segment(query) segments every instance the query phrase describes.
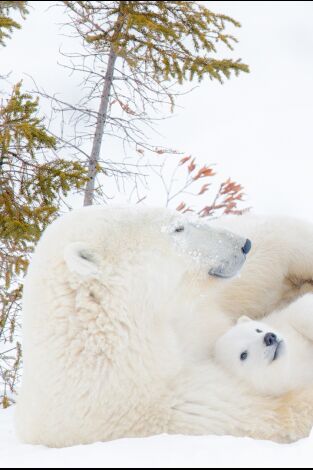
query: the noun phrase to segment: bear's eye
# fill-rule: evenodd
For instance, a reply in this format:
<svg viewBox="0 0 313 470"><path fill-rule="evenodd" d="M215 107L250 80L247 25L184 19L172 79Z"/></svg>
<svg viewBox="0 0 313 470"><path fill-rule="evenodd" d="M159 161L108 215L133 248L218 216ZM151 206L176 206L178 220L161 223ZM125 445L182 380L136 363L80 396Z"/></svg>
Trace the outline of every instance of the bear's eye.
<svg viewBox="0 0 313 470"><path fill-rule="evenodd" d="M242 361L246 361L248 357L248 352L246 351L242 353L240 357L241 362Z"/></svg>
<svg viewBox="0 0 313 470"><path fill-rule="evenodd" d="M177 227L175 230L175 233L180 233L184 231L185 230L184 226L179 226L181 227Z"/></svg>
<svg viewBox="0 0 313 470"><path fill-rule="evenodd" d="M255 331L259 334L263 333L263 331L259 329L258 329Z"/></svg>

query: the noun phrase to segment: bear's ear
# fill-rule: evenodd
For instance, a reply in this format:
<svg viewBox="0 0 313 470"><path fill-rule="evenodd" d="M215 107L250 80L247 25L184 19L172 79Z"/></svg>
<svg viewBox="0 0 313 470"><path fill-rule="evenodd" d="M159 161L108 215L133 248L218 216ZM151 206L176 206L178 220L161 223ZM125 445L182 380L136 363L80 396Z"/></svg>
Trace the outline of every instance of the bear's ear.
<svg viewBox="0 0 313 470"><path fill-rule="evenodd" d="M238 325L240 324L247 323L253 321L252 319L247 316L243 316L240 318L239 319L237 323Z"/></svg>
<svg viewBox="0 0 313 470"><path fill-rule="evenodd" d="M97 264L96 259L91 249L85 244L81 242L77 242L69 244L65 247L64 252L64 259L69 270L81 276L86 277L96 277L99 271Z"/></svg>

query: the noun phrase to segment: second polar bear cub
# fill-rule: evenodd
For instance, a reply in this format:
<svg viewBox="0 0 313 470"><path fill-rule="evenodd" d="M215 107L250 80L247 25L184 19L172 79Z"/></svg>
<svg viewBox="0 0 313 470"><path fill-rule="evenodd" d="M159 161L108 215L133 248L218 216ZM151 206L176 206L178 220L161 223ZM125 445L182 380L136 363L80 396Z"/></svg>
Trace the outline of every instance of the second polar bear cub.
<svg viewBox="0 0 313 470"><path fill-rule="evenodd" d="M265 318L263 322L254 321L247 317L242 317L237 324L217 341L214 354L216 361L239 379L259 392L269 395L278 396L296 389L302 388L313 384L313 295L307 295L285 309L274 313Z"/></svg>

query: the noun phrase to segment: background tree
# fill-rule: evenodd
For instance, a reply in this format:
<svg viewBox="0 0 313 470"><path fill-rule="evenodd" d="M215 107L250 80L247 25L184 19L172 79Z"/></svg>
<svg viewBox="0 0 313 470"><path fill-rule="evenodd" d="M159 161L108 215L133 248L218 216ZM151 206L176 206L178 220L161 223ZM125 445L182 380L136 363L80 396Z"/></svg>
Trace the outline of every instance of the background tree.
<svg viewBox="0 0 313 470"><path fill-rule="evenodd" d="M0 4L0 45L5 45L5 40L9 38L11 34L14 29L20 29L20 24L15 20L11 17L15 10L17 12L24 18L28 12L27 7L27 1L1 1Z"/></svg>
<svg viewBox="0 0 313 470"><path fill-rule="evenodd" d="M161 119L160 112L165 103L173 109L178 91L177 85L196 79L200 81L207 77L221 82L225 78L248 71L248 67L239 60L219 58L221 44L231 49L236 39L226 32L227 26L240 27L239 23L228 16L212 13L202 2L185 1L64 1L70 20L68 24L82 40L83 52L66 55L72 62L66 67L83 74L84 95L78 104L67 103L53 98L54 104L62 114L71 113L70 123L74 123L75 135L71 135L64 141L82 156L88 169L88 180L85 190L84 205L92 204L101 185L96 183L98 174L116 174L141 176L140 167L135 172L124 162L119 165L111 160L112 146L108 142L108 138L113 136L130 145L131 150L138 154L131 164L142 162L143 152L150 151L159 156L167 154L171 150L151 144L145 130ZM107 138L103 149L103 135ZM87 146L92 141L91 149Z"/></svg>
<svg viewBox="0 0 313 470"><path fill-rule="evenodd" d="M0 406L7 407L14 400L15 387L18 380L22 353L18 338L20 303L22 291L21 281L28 265L29 256L42 231L57 215L63 199L70 191L79 190L86 184L86 173L79 163L58 158L56 140L46 130L43 120L38 116L39 102L29 94L23 92L19 82L13 89L10 96L0 98L0 308ZM2 27L11 28L17 27L17 23L2 15L4 11L9 14L11 8L18 9L25 15L25 2L1 2L0 31ZM2 38L6 36L2 31Z"/></svg>
<svg viewBox="0 0 313 470"><path fill-rule="evenodd" d="M42 231L58 214L63 199L71 190L80 190L86 183L86 174L79 163L59 159L56 155L56 140L47 133L42 121L38 116L38 100L21 91L21 84L16 84L9 99L3 101L0 107L0 277L0 377L3 387L2 394L0 388L0 402L4 406L8 406L17 382L21 356L21 348L16 339L22 289L20 282L27 268L29 256Z"/></svg>

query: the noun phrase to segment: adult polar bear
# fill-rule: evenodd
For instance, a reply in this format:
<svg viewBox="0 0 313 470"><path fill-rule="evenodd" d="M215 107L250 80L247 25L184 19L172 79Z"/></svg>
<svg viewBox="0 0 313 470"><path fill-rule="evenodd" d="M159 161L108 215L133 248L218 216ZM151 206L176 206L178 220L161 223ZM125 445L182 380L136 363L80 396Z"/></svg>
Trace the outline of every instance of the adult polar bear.
<svg viewBox="0 0 313 470"><path fill-rule="evenodd" d="M249 218L224 219L238 235L234 235L216 226L190 222L186 217L159 209L102 208L96 207L68 214L49 226L38 245L25 283L24 302L24 376L17 408L17 430L23 442L59 447L131 436L145 436L158 433L223 434L288 441L302 437L308 433L313 420L312 389L279 398L260 397L228 375L208 358L215 340L242 314L259 317L288 302L312 288L313 264L313 228L304 224L288 220L263 222ZM253 239L254 247L240 276L231 281L219 279L233 276L244 263L244 251L248 251L246 237Z"/></svg>

